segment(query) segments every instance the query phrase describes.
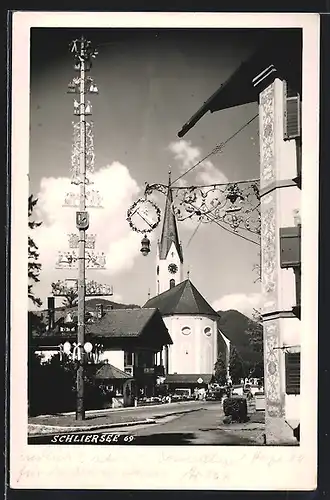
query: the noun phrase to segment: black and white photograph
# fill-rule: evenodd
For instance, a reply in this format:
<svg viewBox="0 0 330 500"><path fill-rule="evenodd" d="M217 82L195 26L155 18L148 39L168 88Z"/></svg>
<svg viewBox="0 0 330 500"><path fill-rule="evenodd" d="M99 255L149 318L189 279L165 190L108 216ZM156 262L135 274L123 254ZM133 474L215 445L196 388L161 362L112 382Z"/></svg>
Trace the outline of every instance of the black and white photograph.
<svg viewBox="0 0 330 500"><path fill-rule="evenodd" d="M299 479L313 486L315 477L317 330L318 102L318 16L305 14L294 22L294 15L281 15L281 24L268 15L218 14L203 25L206 17L170 15L97 13L93 16L70 13L17 13L13 20L12 230L12 294L11 382L11 424L18 448L28 456L17 461L12 487L40 484L44 487L62 473L63 485L75 480L75 474L63 473L71 454L87 465L89 453L106 468L106 453L111 463L126 456L135 463L132 484L139 479L139 463L150 453L149 487L163 486L164 467L172 467L174 484L210 485L217 489L240 480L230 471L237 458L238 468L272 468L269 489L274 485L277 467L285 470L280 478L288 489L294 480L287 462L298 469ZM197 462L200 449L205 467L171 462L176 449ZM37 473L36 456L44 467L52 460L48 475ZM88 475L80 470L89 488L96 479L93 466ZM267 489L264 476L253 475L254 484ZM158 449L166 463L155 473Z"/></svg>

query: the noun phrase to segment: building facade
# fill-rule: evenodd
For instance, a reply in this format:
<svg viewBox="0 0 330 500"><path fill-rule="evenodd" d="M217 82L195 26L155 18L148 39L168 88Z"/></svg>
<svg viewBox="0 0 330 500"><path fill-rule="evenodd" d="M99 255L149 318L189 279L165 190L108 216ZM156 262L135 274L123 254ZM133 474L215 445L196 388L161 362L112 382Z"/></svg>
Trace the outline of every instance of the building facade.
<svg viewBox="0 0 330 500"><path fill-rule="evenodd" d="M154 395L158 377L164 377L167 363L168 346L173 342L158 310L148 308L120 309L103 312L102 307L93 314L90 313L86 319L85 342L92 343L93 349L86 362L96 364L101 368L97 378L105 380L105 374L115 374L121 380L124 373L130 380L130 385L134 386L134 393L130 387L130 397L126 400L132 402L133 397ZM30 340L30 346L34 351L43 355L48 359L55 354L62 353L65 342L69 342L74 347L77 337L77 320L75 309L70 315L70 323L67 315L59 318L54 324L50 321L49 328L41 332L32 332ZM50 319L54 311L49 311Z"/></svg>
<svg viewBox="0 0 330 500"><path fill-rule="evenodd" d="M148 300L144 307L151 307L159 309L160 313L173 341L168 350L168 374L213 374L217 356L217 337L218 333L217 322L218 315L202 296L189 279L187 279L159 295Z"/></svg>
<svg viewBox="0 0 330 500"><path fill-rule="evenodd" d="M301 271L300 244L301 224L299 215L300 207L302 133L301 129L302 43L300 30L287 30L263 35L259 47L205 103L183 127L178 136L183 137L207 111L214 112L254 102L259 104L261 229L262 312L264 339L264 370L266 413L266 444L294 444L300 433L300 349L301 339L300 306Z"/></svg>
<svg viewBox="0 0 330 500"><path fill-rule="evenodd" d="M176 218L172 209L173 199L171 187L171 175L169 175L168 190L166 198L161 238L158 243L156 261L156 296L148 300L144 307L150 307L158 309L169 332L173 342L168 348L167 375L182 375L185 381L199 379L199 374L207 374L206 378L210 379L213 373L218 354L217 349L217 340L218 332L217 323L218 315L208 303L189 279L183 280L183 267L184 263L182 246L180 242ZM176 376L176 383L180 383Z"/></svg>
<svg viewBox="0 0 330 500"><path fill-rule="evenodd" d="M300 175L301 147L300 112L300 95L297 91L288 93L289 83L281 77L277 76L263 86L261 81L257 83L260 89L259 106L260 148L260 173L262 232L261 238L263 311L265 366L265 386L267 398L268 443L289 442L293 439L293 430L298 427L300 419L300 346L301 342L300 323L300 288L300 220L299 216L301 191L297 181ZM290 266L290 257L287 252L292 253L293 260Z"/></svg>

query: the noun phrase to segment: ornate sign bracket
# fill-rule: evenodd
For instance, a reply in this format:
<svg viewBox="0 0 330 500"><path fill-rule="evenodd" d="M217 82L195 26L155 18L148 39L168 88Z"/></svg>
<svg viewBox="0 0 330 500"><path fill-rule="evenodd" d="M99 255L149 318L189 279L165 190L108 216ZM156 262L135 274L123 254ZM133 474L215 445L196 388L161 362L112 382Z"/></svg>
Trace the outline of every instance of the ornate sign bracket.
<svg viewBox="0 0 330 500"><path fill-rule="evenodd" d="M172 209L178 221L195 218L204 223L217 222L224 224L234 232L247 231L260 237L261 226L260 209L259 179L253 180L239 181L222 184L217 184L202 186L177 187L171 186L173 200ZM167 195L168 187L164 184L146 184L145 193L146 198L155 191ZM133 211L134 204L129 210Z"/></svg>

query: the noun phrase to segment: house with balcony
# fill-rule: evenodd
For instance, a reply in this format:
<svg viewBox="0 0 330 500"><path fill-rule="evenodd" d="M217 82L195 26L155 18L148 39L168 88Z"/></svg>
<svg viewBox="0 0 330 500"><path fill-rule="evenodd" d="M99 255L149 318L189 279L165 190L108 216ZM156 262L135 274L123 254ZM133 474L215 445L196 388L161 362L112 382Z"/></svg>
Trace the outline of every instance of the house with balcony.
<svg viewBox="0 0 330 500"><path fill-rule="evenodd" d="M87 309L86 317L85 342L92 347L86 355L86 364L97 364L95 378L104 385L113 387L116 394L121 396L125 405L134 405L134 398L143 395L149 397L154 395L158 379L165 376L168 362L166 355L168 346L172 344L172 340L159 311L155 308L115 309L105 312L101 303L95 312ZM49 322L45 330L31 332L30 345L36 353L42 354L47 359L55 354L64 354L67 345L74 346L77 339L77 313L76 308L72 308L69 313L64 311L55 318L55 310L51 307L48 311Z"/></svg>

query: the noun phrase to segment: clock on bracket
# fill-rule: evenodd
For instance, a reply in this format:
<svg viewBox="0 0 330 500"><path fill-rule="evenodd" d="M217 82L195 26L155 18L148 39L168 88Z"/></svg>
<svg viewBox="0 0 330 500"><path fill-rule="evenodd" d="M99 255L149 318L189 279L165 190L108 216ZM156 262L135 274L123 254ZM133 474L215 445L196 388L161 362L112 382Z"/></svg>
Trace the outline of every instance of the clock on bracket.
<svg viewBox="0 0 330 500"><path fill-rule="evenodd" d="M177 273L178 269L178 266L176 264L172 263L170 263L168 267L168 271L172 274L173 274Z"/></svg>

